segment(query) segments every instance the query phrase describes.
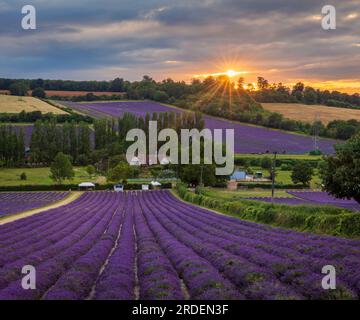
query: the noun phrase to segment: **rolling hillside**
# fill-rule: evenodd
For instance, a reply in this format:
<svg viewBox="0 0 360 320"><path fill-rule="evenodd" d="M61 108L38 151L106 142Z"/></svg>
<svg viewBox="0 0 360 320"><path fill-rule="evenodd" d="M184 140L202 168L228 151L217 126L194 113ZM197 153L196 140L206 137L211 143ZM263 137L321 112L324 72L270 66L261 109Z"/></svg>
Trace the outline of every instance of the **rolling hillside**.
<svg viewBox="0 0 360 320"><path fill-rule="evenodd" d="M31 97L24 97L5 95L0 95L0 113L19 113L24 110L25 112L40 111L43 113L66 114L66 112L51 105L41 100Z"/></svg>

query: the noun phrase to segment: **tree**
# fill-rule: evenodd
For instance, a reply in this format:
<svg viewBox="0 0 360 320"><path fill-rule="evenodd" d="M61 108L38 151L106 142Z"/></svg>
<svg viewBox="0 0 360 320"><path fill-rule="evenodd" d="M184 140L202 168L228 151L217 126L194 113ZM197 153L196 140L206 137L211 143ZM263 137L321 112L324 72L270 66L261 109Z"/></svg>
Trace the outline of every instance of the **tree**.
<svg viewBox="0 0 360 320"><path fill-rule="evenodd" d="M261 160L261 167L264 169L270 169L272 166L272 160L268 157L263 157Z"/></svg>
<svg viewBox="0 0 360 320"><path fill-rule="evenodd" d="M96 171L94 166L92 165L88 165L86 168L86 172L87 172L90 178L95 174L95 170Z"/></svg>
<svg viewBox="0 0 360 320"><path fill-rule="evenodd" d="M19 81L14 83L13 83L9 88L11 95L24 96L26 96L29 89L29 87L25 82Z"/></svg>
<svg viewBox="0 0 360 320"><path fill-rule="evenodd" d="M360 134L358 134L343 144L335 145L335 155L326 157L320 168L320 175L322 179L324 189L331 194L339 198L346 198L348 199L353 198L360 204Z"/></svg>
<svg viewBox="0 0 360 320"><path fill-rule="evenodd" d="M110 90L114 92L122 92L124 87L124 80L120 78L117 78L112 81L110 86Z"/></svg>
<svg viewBox="0 0 360 320"><path fill-rule="evenodd" d="M46 97L46 93L44 89L40 87L35 88L32 92L32 96L35 97L40 98L44 98Z"/></svg>
<svg viewBox="0 0 360 320"><path fill-rule="evenodd" d="M296 183L301 183L305 186L309 185L310 182L314 173L313 169L307 162L303 161L299 161L294 165L291 176L293 183L298 184Z"/></svg>
<svg viewBox="0 0 360 320"><path fill-rule="evenodd" d="M291 95L292 94L299 102L302 101L304 88L305 87L303 83L299 82L294 85Z"/></svg>
<svg viewBox="0 0 360 320"><path fill-rule="evenodd" d="M262 77L258 77L257 80L257 85L259 90L267 89L269 86L268 80L267 80Z"/></svg>
<svg viewBox="0 0 360 320"><path fill-rule="evenodd" d="M159 91L159 90L155 92L153 98L155 101L164 102L168 100L169 98L168 94L166 92L162 91Z"/></svg>
<svg viewBox="0 0 360 320"><path fill-rule="evenodd" d="M206 186L211 186L215 185L217 181L217 177L215 174L215 165L188 164L189 165L182 165L180 168L180 174L179 176L182 181L194 185L198 185L202 183Z"/></svg>
<svg viewBox="0 0 360 320"><path fill-rule="evenodd" d="M27 176L25 172L22 172L20 176L20 180L24 181L27 180Z"/></svg>
<svg viewBox="0 0 360 320"><path fill-rule="evenodd" d="M74 176L74 172L69 156L64 154L60 151L56 156L53 163L51 164L50 171L51 172L50 177L51 179L60 184L66 179L72 180Z"/></svg>
<svg viewBox="0 0 360 320"><path fill-rule="evenodd" d="M132 170L129 164L125 162L120 162L117 166L109 170L107 176L107 180L111 182L118 182L123 181L129 178L131 178Z"/></svg>
<svg viewBox="0 0 360 320"><path fill-rule="evenodd" d="M312 88L310 87L306 87L303 93L303 100L305 104L309 104L309 105L318 103L317 102L318 98L316 91Z"/></svg>

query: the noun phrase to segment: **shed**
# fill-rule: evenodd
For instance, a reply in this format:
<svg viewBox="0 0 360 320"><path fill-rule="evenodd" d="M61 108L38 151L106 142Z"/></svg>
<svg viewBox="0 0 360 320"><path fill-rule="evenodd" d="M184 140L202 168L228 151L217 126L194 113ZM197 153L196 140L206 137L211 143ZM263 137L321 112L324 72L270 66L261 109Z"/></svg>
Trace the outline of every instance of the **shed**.
<svg viewBox="0 0 360 320"><path fill-rule="evenodd" d="M157 181L151 181L151 185L155 187L161 186L161 183Z"/></svg>
<svg viewBox="0 0 360 320"><path fill-rule="evenodd" d="M94 184L90 182L84 182L82 183L81 183L78 185L79 189L91 190L95 189L95 184Z"/></svg>
<svg viewBox="0 0 360 320"><path fill-rule="evenodd" d="M234 180L237 181L242 180L246 180L246 172L244 171L236 171L230 176L230 180Z"/></svg>

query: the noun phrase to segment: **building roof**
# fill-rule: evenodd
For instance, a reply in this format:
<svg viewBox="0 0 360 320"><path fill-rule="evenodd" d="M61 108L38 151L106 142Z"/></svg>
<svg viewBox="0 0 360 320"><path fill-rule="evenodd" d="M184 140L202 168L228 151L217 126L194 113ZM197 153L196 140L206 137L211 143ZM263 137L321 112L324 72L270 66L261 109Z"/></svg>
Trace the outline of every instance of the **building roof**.
<svg viewBox="0 0 360 320"><path fill-rule="evenodd" d="M161 183L157 181L151 181L151 185L156 186L161 186Z"/></svg>
<svg viewBox="0 0 360 320"><path fill-rule="evenodd" d="M230 179L233 180L238 180L245 179L246 177L246 172L242 171L236 171L231 175Z"/></svg>
<svg viewBox="0 0 360 320"><path fill-rule="evenodd" d="M77 186L82 187L95 187L95 184L94 184L90 182L85 182L81 183Z"/></svg>

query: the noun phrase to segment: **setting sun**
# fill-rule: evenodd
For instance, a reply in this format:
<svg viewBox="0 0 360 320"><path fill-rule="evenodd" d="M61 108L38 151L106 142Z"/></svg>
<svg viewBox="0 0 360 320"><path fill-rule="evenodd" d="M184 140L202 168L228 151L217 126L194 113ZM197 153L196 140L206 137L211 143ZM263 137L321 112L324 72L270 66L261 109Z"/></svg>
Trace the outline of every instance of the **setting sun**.
<svg viewBox="0 0 360 320"><path fill-rule="evenodd" d="M199 78L214 77L220 76L224 76L224 75L229 77L230 78L231 78L242 75L242 74L246 74L249 72L245 71L237 71L230 69L225 72L210 73L204 74L198 74L194 75L194 77Z"/></svg>
<svg viewBox="0 0 360 320"><path fill-rule="evenodd" d="M231 78L232 77L236 76L236 75L239 73L233 70L228 70L226 73L227 76Z"/></svg>

